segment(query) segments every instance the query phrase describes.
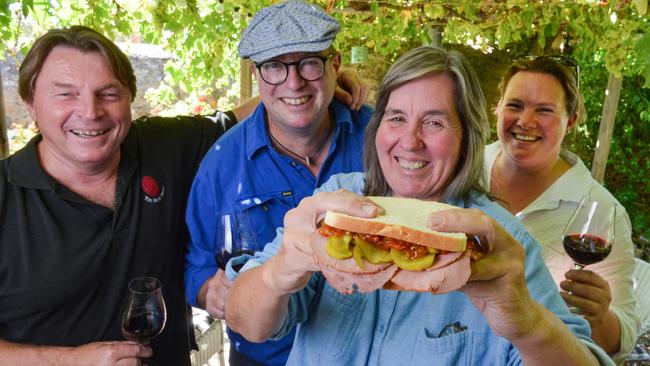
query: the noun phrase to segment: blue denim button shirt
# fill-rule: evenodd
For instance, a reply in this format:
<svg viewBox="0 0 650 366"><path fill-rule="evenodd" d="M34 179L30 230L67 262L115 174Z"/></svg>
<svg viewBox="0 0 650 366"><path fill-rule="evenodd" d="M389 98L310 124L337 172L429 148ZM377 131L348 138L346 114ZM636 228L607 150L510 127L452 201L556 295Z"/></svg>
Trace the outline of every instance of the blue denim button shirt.
<svg viewBox="0 0 650 366"><path fill-rule="evenodd" d="M296 325L300 324L287 365L521 365L522 361L516 348L507 340L494 334L481 314L462 292L437 295L404 291L380 290L365 294L342 295L329 285L318 271L312 277L305 289L291 296L288 314L275 336L280 338ZM540 255L538 244L515 218L500 206L483 196L473 195L467 207L478 208L496 219L526 250L526 280L531 297L557 315L581 341L585 343L600 360L602 364L613 365L607 354L590 340L590 327L586 320L572 314L568 311ZM362 193L365 177L362 172L334 176L318 190L334 191L342 187L358 194ZM279 228L277 238L254 257L241 257L231 260L228 265L248 260L242 270L247 270L263 263L278 251L281 244L283 230ZM441 337L440 333L446 326L457 322L468 329ZM237 275L229 267L227 273L232 279ZM464 207L461 201L449 203Z"/></svg>

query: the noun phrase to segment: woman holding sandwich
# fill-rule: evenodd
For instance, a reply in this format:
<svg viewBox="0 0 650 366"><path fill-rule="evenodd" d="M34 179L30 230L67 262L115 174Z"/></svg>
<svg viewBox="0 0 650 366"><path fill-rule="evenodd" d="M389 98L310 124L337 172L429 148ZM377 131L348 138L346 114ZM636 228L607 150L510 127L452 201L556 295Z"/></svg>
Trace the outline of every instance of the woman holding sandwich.
<svg viewBox="0 0 650 366"><path fill-rule="evenodd" d="M578 156L562 148L564 136L584 118L584 109L578 87L578 70L576 62L568 57L552 56L536 56L517 60L506 70L500 86L501 96L497 109L497 129L499 141L486 147L486 164L490 191L501 200L505 208L518 218L541 244L543 257L566 302L579 308L592 327L592 339L618 361L622 361L634 346L637 335L638 319L635 313L633 290L634 257L630 221L624 208L619 204L617 210L614 245L610 254L604 261L589 266L583 270L571 270L573 262L565 252L561 240L562 232L581 197L591 191L591 197L606 202L618 202L604 187L593 179L590 173Z"/></svg>
<svg viewBox="0 0 650 366"><path fill-rule="evenodd" d="M588 322L569 313L554 286L552 279L544 266L536 243L519 222L485 195L483 148L488 134L485 101L474 73L460 54L425 45L402 56L388 71L379 89L375 113L367 129L364 160L367 172L334 176L311 197L305 199L285 216L285 226L273 242L245 264L244 271L234 283L226 307L228 325L254 342L281 336L294 325L300 324L288 365L350 365L405 364L409 365L548 364L550 359L560 364L610 364L608 356L590 340ZM459 232L478 237L486 256L471 263L471 275L460 291L438 294L380 289L366 293L341 294L323 277L313 251L321 238L316 229L328 210L364 218L380 216L383 209L361 195L407 197L427 201L439 201L461 207L428 215L426 224L432 229L443 232ZM229 266L227 274L235 274Z"/></svg>

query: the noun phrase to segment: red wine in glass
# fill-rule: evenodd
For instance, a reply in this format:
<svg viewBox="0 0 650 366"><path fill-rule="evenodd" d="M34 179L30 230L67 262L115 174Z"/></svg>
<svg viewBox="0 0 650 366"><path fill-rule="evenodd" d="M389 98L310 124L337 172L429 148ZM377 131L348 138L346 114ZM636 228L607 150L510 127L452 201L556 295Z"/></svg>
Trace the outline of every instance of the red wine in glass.
<svg viewBox="0 0 650 366"><path fill-rule="evenodd" d="M563 245L566 252L574 261L578 265L585 266L599 262L605 259L611 251L612 247L604 238L597 236L587 234L583 235L579 234L573 234L571 235L565 235L563 239Z"/></svg>
<svg viewBox="0 0 650 366"><path fill-rule="evenodd" d="M606 258L611 251L614 238L616 210L616 204L612 202L605 202L592 199L589 193L583 197L569 220L564 232L562 239L564 248L566 252L574 261L574 270L582 270L585 266L600 262ZM570 311L577 314L583 313L580 309L572 305L568 304Z"/></svg>
<svg viewBox="0 0 650 366"><path fill-rule="evenodd" d="M571 217L564 231L563 238L563 246L568 255L574 260L575 264L574 269L581 269L585 266L599 262L605 259L611 251L615 228L616 203L610 202L603 202L591 199L590 195L585 195L581 200Z"/></svg>
<svg viewBox="0 0 650 366"><path fill-rule="evenodd" d="M240 250L236 250L231 253L224 251L219 252L216 257L217 264L220 269L225 270L226 263L231 259L229 258L237 257L243 255L254 255L255 251L250 249L242 249ZM233 265L232 267L237 273L243 267L243 263L241 264Z"/></svg>
<svg viewBox="0 0 650 366"><path fill-rule="evenodd" d="M159 280L153 277L139 277L131 280L128 285L129 292L125 304L122 316L121 328L123 336L128 340L134 341L145 344L149 344L149 342L163 331L167 317L166 307L162 293L161 284ZM142 359L140 365L158 365L152 360L148 360Z"/></svg>
<svg viewBox="0 0 650 366"><path fill-rule="evenodd" d="M140 307L131 309L131 313L124 319L122 329L124 337L128 340L145 344L150 342L154 337L162 332L165 324L165 315L159 311L152 311L151 309L144 307Z"/></svg>
<svg viewBox="0 0 650 366"><path fill-rule="evenodd" d="M253 227L246 211L240 211L222 215L217 224L216 243L217 253L215 257L218 268L225 270L226 263L232 258L247 254L252 256L258 248ZM244 264L233 265L234 270L238 272Z"/></svg>

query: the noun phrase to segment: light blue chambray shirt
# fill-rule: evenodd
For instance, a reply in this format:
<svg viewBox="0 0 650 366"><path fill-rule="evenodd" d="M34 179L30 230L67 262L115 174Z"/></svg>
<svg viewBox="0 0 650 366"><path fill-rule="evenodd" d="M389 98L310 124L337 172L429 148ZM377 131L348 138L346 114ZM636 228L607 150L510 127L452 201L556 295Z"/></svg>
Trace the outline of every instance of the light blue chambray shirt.
<svg viewBox="0 0 650 366"><path fill-rule="evenodd" d="M462 292L438 295L381 289L367 294L342 295L327 283L321 273L316 272L305 288L291 297L287 316L274 337L281 337L298 323L298 331L287 365L521 365L522 361L517 349L506 339L495 335L481 314ZM517 240L524 246L526 253L525 273L530 297L556 314L569 328L599 358L601 365L613 365L607 354L590 339L590 327L586 320L569 312L541 258L537 242L528 234L518 220L497 204L482 196L475 195L467 206L460 202L449 202L462 207L478 208L494 218ZM342 188L361 194L365 179L364 173L337 174L316 191L333 191ZM260 265L277 253L282 241L283 228L279 228L275 239L246 263L243 271ZM457 322L467 330L438 338L444 326ZM230 264L246 260L242 256L229 262L226 274L233 280L236 275ZM553 359L553 355L548 355L549 364Z"/></svg>

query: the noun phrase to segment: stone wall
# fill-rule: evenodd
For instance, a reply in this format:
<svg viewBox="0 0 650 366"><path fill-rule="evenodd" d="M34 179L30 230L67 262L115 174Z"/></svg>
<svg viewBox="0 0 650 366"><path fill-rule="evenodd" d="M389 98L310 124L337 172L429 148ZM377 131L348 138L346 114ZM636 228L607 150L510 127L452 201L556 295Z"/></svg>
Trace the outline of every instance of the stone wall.
<svg viewBox="0 0 650 366"><path fill-rule="evenodd" d="M129 58L133 66L137 80L137 94L132 107L133 118L136 118L142 115L149 114L151 108L144 98L145 91L150 88L155 88L159 86L164 76L164 64L171 56L154 46L141 44L136 46L130 46L128 50ZM17 88L18 80L18 68L12 58L7 57L0 62L0 71L2 74L2 82L5 111L5 116L8 128L11 128L12 124L21 124L26 126L31 120L25 107L23 102L19 97Z"/></svg>

